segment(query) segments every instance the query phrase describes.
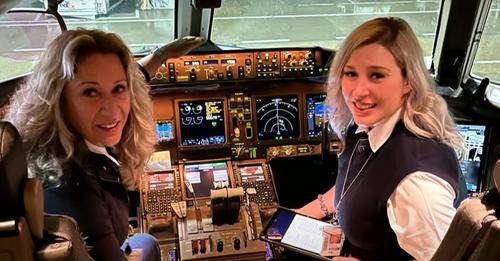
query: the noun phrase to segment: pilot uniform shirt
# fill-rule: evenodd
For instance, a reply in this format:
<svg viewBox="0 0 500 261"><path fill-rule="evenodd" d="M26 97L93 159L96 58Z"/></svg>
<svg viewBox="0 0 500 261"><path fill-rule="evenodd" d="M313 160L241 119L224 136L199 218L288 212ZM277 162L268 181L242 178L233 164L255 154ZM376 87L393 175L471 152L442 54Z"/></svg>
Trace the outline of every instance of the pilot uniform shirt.
<svg viewBox="0 0 500 261"><path fill-rule="evenodd" d="M458 183L453 175L460 172L454 151L449 147L436 141L417 138L405 128L400 119L401 110L399 110L390 117L378 123L370 130L366 127L360 126L355 130L356 134L368 131L368 139L370 148L375 156L394 135L393 132L403 132L407 135L430 144L431 151L438 150L444 151L445 157L442 164L449 174L440 175L419 169L403 174L403 178L399 181L386 202L380 209L384 209L384 213L379 213L383 220L378 225L379 220L366 220L368 226L382 226L387 222L392 230L399 246L393 246L404 250L399 256L395 255L393 259L404 259L429 260L432 256L442 240L456 211L454 204ZM354 181L351 191L344 192L344 197L349 199L349 193L356 193L356 182L363 183L363 175L372 175L380 177L379 181L382 185L378 187L374 184L369 184L361 189L375 191L382 188L385 183L383 173L360 173L358 179ZM335 206L339 200L345 175L339 172L336 185ZM397 161L399 157L394 157L384 162L387 174L402 163ZM339 214L342 215L344 204L358 204L357 202L351 202L347 200L339 205ZM385 254L383 249L379 249L380 257L375 259L383 259L391 258ZM383 236L379 235L365 235L380 240L384 240ZM344 151L342 156L350 158L351 152ZM402 147L398 153L403 153L406 148ZM362 172L370 170L368 164ZM353 226L361 226L355 222L349 224ZM349 173L348 175L355 175L358 173ZM422 155L428 152L416 153ZM446 161L453 162L448 165ZM346 167L344 162L344 173ZM358 205L367 204L363 202Z"/></svg>
<svg viewBox="0 0 500 261"><path fill-rule="evenodd" d="M121 181L118 162L112 156L108 154L105 148L96 146L87 142L76 145L74 156L62 165L62 175L58 186L45 189L45 212L55 214L61 214L73 217L78 223L83 238L90 249L89 253L95 260L127 260L120 247L127 237L129 227L128 221L129 203L127 191Z"/></svg>

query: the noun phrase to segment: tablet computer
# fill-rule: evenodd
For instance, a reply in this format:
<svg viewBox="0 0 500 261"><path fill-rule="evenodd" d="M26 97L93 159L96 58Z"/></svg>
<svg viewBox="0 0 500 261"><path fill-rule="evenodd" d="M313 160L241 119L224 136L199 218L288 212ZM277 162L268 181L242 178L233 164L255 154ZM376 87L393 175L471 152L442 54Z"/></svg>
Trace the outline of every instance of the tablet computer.
<svg viewBox="0 0 500 261"><path fill-rule="evenodd" d="M331 256L339 256L344 237L340 228L331 224L296 212L287 208L279 207L260 234L260 239L270 243L275 244L306 255L314 257L320 260L331 260Z"/></svg>

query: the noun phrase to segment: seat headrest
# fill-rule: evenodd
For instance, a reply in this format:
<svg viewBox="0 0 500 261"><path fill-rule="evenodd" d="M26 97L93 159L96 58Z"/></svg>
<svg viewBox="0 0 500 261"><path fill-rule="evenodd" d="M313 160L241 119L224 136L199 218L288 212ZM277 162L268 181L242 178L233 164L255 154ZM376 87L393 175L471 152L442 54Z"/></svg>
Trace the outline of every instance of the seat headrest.
<svg viewBox="0 0 500 261"><path fill-rule="evenodd" d="M500 158L496 163L494 167L494 179L495 185L498 191L500 191Z"/></svg>
<svg viewBox="0 0 500 261"><path fill-rule="evenodd" d="M27 178L27 171L26 154L23 148L22 140L16 128L11 123L3 121L0 121L0 197L4 203L0 207L0 219L9 219L18 217L24 214L24 185Z"/></svg>

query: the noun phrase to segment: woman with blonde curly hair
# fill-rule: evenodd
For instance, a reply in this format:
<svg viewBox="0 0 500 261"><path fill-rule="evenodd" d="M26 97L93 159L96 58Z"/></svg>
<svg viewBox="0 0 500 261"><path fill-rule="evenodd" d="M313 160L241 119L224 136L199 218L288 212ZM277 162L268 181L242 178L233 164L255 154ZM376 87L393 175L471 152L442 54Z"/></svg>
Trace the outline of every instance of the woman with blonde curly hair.
<svg viewBox="0 0 500 261"><path fill-rule="evenodd" d="M125 43L117 35L97 30L76 29L64 32L49 45L27 81L12 97L7 117L18 129L26 145L29 174L44 180L45 194L45 212L72 216L77 221L90 249L91 256L98 260L125 260L125 256L120 248L127 236L129 228L128 222L129 206L127 190L137 189L139 177L144 170L144 166L154 148L155 138L152 104L146 79L161 63L159 52L163 52L170 58L182 55L201 44L203 39L191 37L180 39L162 47L154 54L148 55L136 63ZM153 260L159 260L158 243L146 244L147 236L141 234L136 241L130 240L132 246L139 244L145 255Z"/></svg>
<svg viewBox="0 0 500 261"><path fill-rule="evenodd" d="M441 242L455 213L455 208L466 194L465 183L460 170L455 150L463 151L463 141L448 111L446 103L434 90L433 81L424 64L422 51L410 26L402 18L386 17L369 20L352 31L337 51L330 70L327 101L332 107L332 118L330 122L344 146L339 158L339 169L335 187L297 211L320 218L333 215L344 231L347 244L344 249L349 257L338 257L333 260L429 260Z"/></svg>

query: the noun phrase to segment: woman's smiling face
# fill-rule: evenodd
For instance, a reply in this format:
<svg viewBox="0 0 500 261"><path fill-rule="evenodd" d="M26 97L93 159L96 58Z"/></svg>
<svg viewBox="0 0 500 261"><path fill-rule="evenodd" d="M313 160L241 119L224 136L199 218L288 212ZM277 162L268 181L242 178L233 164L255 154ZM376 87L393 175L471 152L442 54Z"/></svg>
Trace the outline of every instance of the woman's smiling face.
<svg viewBox="0 0 500 261"><path fill-rule="evenodd" d="M121 139L123 129L127 121L130 110L130 95L127 83L127 79L125 70L118 56L114 54L108 54L94 53L87 56L80 62L74 79L63 89L63 107L66 118L77 132L87 140L92 143L99 146L113 146L119 143Z"/></svg>
<svg viewBox="0 0 500 261"><path fill-rule="evenodd" d="M379 44L369 44L357 48L351 55L344 67L341 83L343 96L346 103L353 116L355 122L359 125L369 127L389 117L401 107L405 96L411 89L406 78L403 76L401 68L397 64L392 54L383 46Z"/></svg>

